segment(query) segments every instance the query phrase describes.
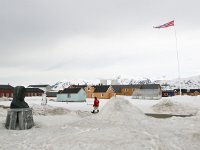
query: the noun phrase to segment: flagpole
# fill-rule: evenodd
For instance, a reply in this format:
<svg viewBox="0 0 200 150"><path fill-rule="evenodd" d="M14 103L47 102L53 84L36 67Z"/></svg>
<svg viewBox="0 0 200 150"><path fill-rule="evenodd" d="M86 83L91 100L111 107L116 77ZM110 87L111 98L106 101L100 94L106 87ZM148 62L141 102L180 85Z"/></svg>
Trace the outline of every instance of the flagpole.
<svg viewBox="0 0 200 150"><path fill-rule="evenodd" d="M177 56L178 70L178 77L179 83L180 95L182 95L181 88L181 82L180 69L179 55L178 50L178 43L176 31L175 24L174 26L174 30L176 45L176 52Z"/></svg>

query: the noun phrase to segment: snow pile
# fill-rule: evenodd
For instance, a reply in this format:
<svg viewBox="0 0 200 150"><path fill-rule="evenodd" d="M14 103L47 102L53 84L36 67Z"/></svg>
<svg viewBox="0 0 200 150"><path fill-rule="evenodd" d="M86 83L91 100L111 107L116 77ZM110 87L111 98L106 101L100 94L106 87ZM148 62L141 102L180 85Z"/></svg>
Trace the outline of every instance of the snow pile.
<svg viewBox="0 0 200 150"><path fill-rule="evenodd" d="M179 115L187 115L191 114L193 115L197 113L197 109L196 108L185 105L184 104L172 101L169 99L164 99L162 100L158 103L152 106L152 107L155 112L162 113L167 113Z"/></svg>
<svg viewBox="0 0 200 150"><path fill-rule="evenodd" d="M35 104L35 105L32 106L33 110L33 115L46 115L44 116L49 115L62 115L70 113L70 110L69 110L65 108L59 107L55 107L47 105L44 106Z"/></svg>
<svg viewBox="0 0 200 150"><path fill-rule="evenodd" d="M7 110L0 107L0 117L6 117Z"/></svg>
<svg viewBox="0 0 200 150"><path fill-rule="evenodd" d="M13 98L2 97L1 99L0 97L0 101L11 101L12 99Z"/></svg>
<svg viewBox="0 0 200 150"><path fill-rule="evenodd" d="M48 116L63 115L75 115L81 117L81 118L91 115L91 113L89 112L79 111L81 110L73 111L62 107L58 107L46 105L44 106L35 104L35 105L32 106L33 110L33 115L39 115Z"/></svg>
<svg viewBox="0 0 200 150"><path fill-rule="evenodd" d="M130 102L125 99L121 97L115 97L117 98L113 98L106 104L108 105L105 105L101 112L101 117L108 118L112 120L113 119L119 120L117 119L121 118L119 119L124 119L124 117L134 117L135 119L138 118L144 117L144 113L136 107L131 104ZM121 116L124 115L126 116ZM118 118L113 118L116 117Z"/></svg>

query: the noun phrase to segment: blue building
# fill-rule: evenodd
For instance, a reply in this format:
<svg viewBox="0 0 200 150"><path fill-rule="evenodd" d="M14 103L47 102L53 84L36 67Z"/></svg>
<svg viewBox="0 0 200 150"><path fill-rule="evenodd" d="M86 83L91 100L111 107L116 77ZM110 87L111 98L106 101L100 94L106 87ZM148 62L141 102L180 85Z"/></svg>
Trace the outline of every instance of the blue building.
<svg viewBox="0 0 200 150"><path fill-rule="evenodd" d="M86 92L81 88L67 88L63 90L58 92L57 95L57 101L60 102L85 102L86 100Z"/></svg>
<svg viewBox="0 0 200 150"><path fill-rule="evenodd" d="M163 90L162 93L162 97L169 97L174 96L174 90Z"/></svg>

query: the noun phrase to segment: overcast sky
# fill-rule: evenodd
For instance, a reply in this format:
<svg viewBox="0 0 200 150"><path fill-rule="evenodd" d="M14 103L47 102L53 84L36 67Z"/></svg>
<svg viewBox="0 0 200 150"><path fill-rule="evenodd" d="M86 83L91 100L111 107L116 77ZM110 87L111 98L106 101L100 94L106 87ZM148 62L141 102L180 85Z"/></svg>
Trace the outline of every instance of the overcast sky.
<svg viewBox="0 0 200 150"><path fill-rule="evenodd" d="M177 78L178 76L176 48L176 41L173 27L162 29L154 29L153 26L161 25L174 19L178 42L178 48L181 72L181 77L200 75L200 67L199 63L200 51L200 0L169 0L165 1L159 0L62 0L0 0L0 84L23 85L46 83L53 84L58 81L81 79L89 80L92 79L107 79L114 78L119 75L123 78L145 77L154 78L159 78L164 76L168 79Z"/></svg>

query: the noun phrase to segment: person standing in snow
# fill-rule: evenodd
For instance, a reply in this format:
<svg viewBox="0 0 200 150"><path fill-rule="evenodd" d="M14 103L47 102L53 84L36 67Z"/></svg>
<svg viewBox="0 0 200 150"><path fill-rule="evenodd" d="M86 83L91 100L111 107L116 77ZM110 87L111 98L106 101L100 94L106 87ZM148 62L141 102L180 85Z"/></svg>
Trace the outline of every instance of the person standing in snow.
<svg viewBox="0 0 200 150"><path fill-rule="evenodd" d="M41 105L46 105L47 103L46 90L42 95Z"/></svg>
<svg viewBox="0 0 200 150"><path fill-rule="evenodd" d="M99 110L99 101L96 96L94 99L94 105L93 103L94 111L93 109L92 113L95 113L96 110L98 114Z"/></svg>

